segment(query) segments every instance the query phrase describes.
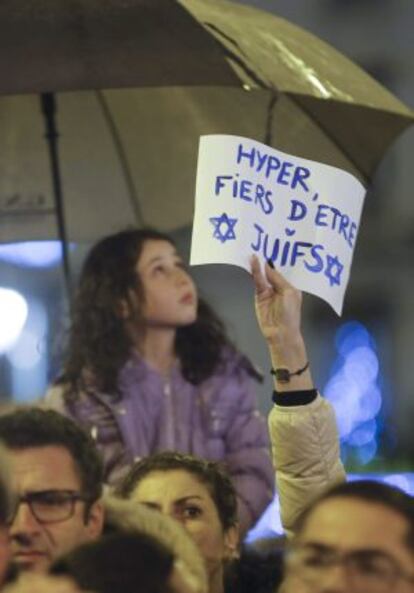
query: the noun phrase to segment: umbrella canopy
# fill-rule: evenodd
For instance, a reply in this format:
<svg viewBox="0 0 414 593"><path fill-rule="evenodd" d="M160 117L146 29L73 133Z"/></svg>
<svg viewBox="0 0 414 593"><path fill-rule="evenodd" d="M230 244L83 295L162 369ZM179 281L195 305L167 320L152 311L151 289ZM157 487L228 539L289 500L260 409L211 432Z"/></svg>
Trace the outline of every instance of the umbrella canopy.
<svg viewBox="0 0 414 593"><path fill-rule="evenodd" d="M282 19L251 8L219 0L66 0L2 0L0 7L0 94L0 132L3 144L0 154L0 241L56 237L53 198L38 97L31 93L66 91L56 97L65 206L69 238L90 240L136 221L170 231L192 221L198 138L205 133L233 133L264 141L281 150L344 168L367 183L387 147L413 120L414 113L368 75L327 44Z"/></svg>

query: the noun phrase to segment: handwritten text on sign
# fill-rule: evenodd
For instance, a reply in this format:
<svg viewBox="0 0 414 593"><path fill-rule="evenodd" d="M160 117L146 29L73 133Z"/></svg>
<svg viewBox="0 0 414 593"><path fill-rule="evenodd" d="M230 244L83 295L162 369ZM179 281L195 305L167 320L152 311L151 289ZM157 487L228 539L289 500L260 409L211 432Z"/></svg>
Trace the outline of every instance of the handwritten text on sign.
<svg viewBox="0 0 414 593"><path fill-rule="evenodd" d="M223 135L212 135L200 137L196 189L196 199L190 264L223 263L234 264L250 270L249 257L255 253L264 261L269 258L289 281L298 288L324 298L340 315L349 274L365 193L363 185L350 174L336 168L283 153L258 142L242 137Z"/></svg>

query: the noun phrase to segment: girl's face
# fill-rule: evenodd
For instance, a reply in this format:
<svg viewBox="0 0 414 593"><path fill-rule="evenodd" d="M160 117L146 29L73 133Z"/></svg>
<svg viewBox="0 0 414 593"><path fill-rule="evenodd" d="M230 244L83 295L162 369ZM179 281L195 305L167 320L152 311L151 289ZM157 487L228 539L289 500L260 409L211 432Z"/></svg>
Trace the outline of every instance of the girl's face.
<svg viewBox="0 0 414 593"><path fill-rule="evenodd" d="M206 562L207 569L210 574L222 569L223 561L233 556L238 544L238 532L236 527L231 527L224 532L218 513L217 508L206 485L202 483L191 473L183 469L172 469L170 470L153 470L138 483L131 497L134 500L157 510L179 521L194 540Z"/></svg>
<svg viewBox="0 0 414 593"><path fill-rule="evenodd" d="M144 297L141 312L144 323L147 327L166 328L175 328L193 323L197 316L197 294L195 286L174 246L166 240L147 240L144 245L136 266L136 270L139 275L143 287Z"/></svg>

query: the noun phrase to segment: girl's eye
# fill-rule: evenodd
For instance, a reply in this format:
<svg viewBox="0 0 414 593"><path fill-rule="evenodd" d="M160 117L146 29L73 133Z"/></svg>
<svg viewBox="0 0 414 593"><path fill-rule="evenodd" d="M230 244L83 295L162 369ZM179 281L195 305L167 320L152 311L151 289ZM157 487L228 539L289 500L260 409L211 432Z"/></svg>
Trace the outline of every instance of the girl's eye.
<svg viewBox="0 0 414 593"><path fill-rule="evenodd" d="M199 507L193 506L189 506L184 508L182 513L185 518L195 518L199 517L202 513L201 509Z"/></svg>
<svg viewBox="0 0 414 593"><path fill-rule="evenodd" d="M152 269L152 273L154 274L158 274L163 273L165 269L164 266L160 265L158 265Z"/></svg>

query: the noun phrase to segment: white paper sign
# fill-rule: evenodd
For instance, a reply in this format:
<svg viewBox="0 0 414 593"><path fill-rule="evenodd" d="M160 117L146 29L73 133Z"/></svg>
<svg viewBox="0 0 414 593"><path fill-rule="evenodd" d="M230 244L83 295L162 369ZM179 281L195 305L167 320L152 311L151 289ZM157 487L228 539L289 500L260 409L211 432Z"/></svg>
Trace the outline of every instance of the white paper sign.
<svg viewBox="0 0 414 593"><path fill-rule="evenodd" d="M196 197L190 265L214 263L234 264L250 271L249 257L254 253L263 261L270 259L287 280L299 289L315 294L329 303L337 313L341 314L345 290L350 276L350 268L366 189L356 178L340 169L284 153L247 138L225 135L210 135L200 137L196 187Z"/></svg>

